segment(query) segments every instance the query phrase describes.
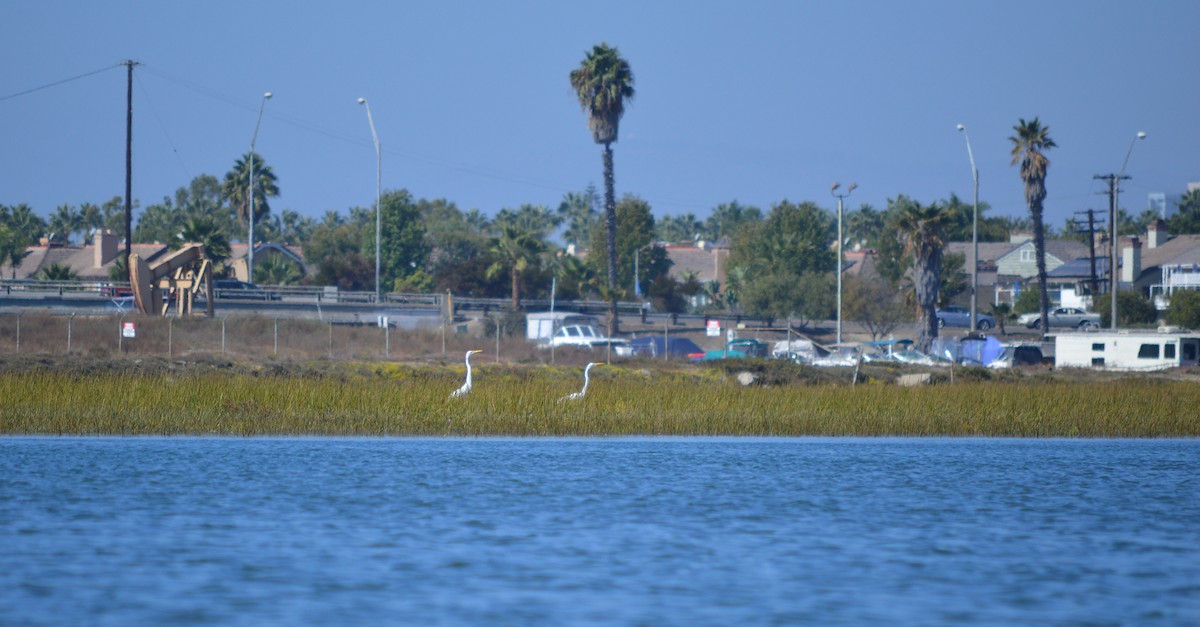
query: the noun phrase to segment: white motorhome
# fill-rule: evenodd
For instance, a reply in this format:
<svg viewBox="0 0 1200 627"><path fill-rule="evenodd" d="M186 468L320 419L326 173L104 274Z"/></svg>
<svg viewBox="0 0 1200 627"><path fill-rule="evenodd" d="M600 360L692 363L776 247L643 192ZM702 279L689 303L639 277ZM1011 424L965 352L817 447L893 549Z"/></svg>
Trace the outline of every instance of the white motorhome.
<svg viewBox="0 0 1200 627"><path fill-rule="evenodd" d="M1126 330L1072 333L1063 333L1055 336L1055 367L1073 367L1128 371L1143 371L1160 370L1182 366L1196 366L1200 360L1200 333L1162 326L1158 331Z"/></svg>

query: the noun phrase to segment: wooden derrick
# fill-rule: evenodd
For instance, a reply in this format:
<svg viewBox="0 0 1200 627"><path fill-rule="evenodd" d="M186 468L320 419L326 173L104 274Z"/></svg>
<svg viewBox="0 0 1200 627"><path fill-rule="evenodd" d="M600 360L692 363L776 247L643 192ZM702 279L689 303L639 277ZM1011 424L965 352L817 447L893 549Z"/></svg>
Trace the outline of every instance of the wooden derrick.
<svg viewBox="0 0 1200 627"><path fill-rule="evenodd" d="M150 264L135 253L130 255L130 280L137 309L142 313L166 315L172 299L176 302L178 315L192 315L196 297L203 290L206 306L206 316L214 316L214 301L212 289L212 262L207 257L202 244L187 244L182 248Z"/></svg>

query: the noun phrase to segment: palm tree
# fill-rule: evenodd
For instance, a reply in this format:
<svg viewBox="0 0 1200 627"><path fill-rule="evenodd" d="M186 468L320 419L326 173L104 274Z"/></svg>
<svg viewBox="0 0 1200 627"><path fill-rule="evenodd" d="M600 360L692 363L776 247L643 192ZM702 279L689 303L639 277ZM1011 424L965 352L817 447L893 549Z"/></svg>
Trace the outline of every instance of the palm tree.
<svg viewBox="0 0 1200 627"><path fill-rule="evenodd" d="M43 268L39 274L41 279L55 281L75 281L81 278L70 266L57 263L53 263L47 267Z"/></svg>
<svg viewBox="0 0 1200 627"><path fill-rule="evenodd" d="M70 237L72 233L83 230L84 226L83 217L77 208L65 204L58 207L54 214L51 215L49 226L53 234L55 239L61 241L65 245L70 244Z"/></svg>
<svg viewBox="0 0 1200 627"><path fill-rule="evenodd" d="M1021 119L1018 125L1013 127L1016 134L1008 139L1013 142L1011 165L1020 164L1020 174L1025 186L1025 196L1033 224L1035 250L1040 302L1040 317L1043 335L1047 330L1049 303L1047 287L1047 273L1045 259L1045 236L1043 220L1043 202L1046 196L1045 182L1049 161L1043 153L1049 149L1057 146L1049 136L1049 127L1040 125L1039 118L1028 121Z"/></svg>
<svg viewBox="0 0 1200 627"><path fill-rule="evenodd" d="M277 252L271 252L263 255L261 260L256 259L256 268L255 277L257 283L268 285L290 285L298 283L303 277L299 267L294 261Z"/></svg>
<svg viewBox="0 0 1200 627"><path fill-rule="evenodd" d="M18 241L28 246L38 244L39 238L45 233L47 226L46 222L34 212L32 208L23 202L11 207L0 206L0 221L5 222L18 238Z"/></svg>
<svg viewBox="0 0 1200 627"><path fill-rule="evenodd" d="M486 275L489 280L506 269L510 272L512 292L512 305L514 310L520 309L520 295L521 275L534 264L545 249L545 244L536 233L520 229L514 226L506 226L494 241L489 251L497 260L486 271Z"/></svg>
<svg viewBox="0 0 1200 627"><path fill-rule="evenodd" d="M188 219L172 244L171 248L178 248L184 243L198 243L203 245L206 256L213 262L214 266L222 264L231 254L231 248L228 238L211 217L201 216L195 216Z"/></svg>
<svg viewBox="0 0 1200 627"><path fill-rule="evenodd" d="M249 197L247 193L247 185L250 180L251 153L247 153L236 161L232 170L226 174L221 190L222 195L229 203L243 223L249 223ZM277 183L277 179L270 166L266 165L260 155L253 153L253 164L255 175L253 183L254 201L254 218L256 223L270 212L267 198L278 197L280 193Z"/></svg>
<svg viewBox="0 0 1200 627"><path fill-rule="evenodd" d="M604 145L603 159L605 198L605 216L607 231L608 287L610 294L615 294L617 282L616 251L616 228L614 180L611 144L617 140L620 119L623 115L625 100L634 98L634 79L629 63L620 57L618 50L602 43L588 52L578 68L570 72L569 79L583 110L588 116L588 125L592 132L595 143ZM619 333L616 300L611 300L609 313L611 334Z"/></svg>
<svg viewBox="0 0 1200 627"><path fill-rule="evenodd" d="M941 262L946 241L945 230L953 221L953 215L937 203L922 206L919 202L911 201L902 206L895 222L895 226L904 246L905 255L911 255L913 260L913 280L914 294L919 310L917 329L917 347L923 351L928 351L933 339L938 336L936 307L940 285Z"/></svg>
<svg viewBox="0 0 1200 627"><path fill-rule="evenodd" d="M9 263L12 273L12 278L16 280L16 269L26 256L30 254L26 247L23 237L0 221L0 264Z"/></svg>

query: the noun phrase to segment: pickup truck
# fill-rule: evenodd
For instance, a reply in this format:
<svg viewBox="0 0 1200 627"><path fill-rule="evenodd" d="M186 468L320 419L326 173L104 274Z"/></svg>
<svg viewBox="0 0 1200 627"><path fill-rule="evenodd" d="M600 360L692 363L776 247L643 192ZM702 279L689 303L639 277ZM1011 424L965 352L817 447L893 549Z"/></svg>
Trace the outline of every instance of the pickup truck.
<svg viewBox="0 0 1200 627"><path fill-rule="evenodd" d="M1049 328L1079 328L1083 329L1099 327L1101 322L1100 314L1087 312L1082 309L1069 307L1051 308L1048 313ZM1032 329L1040 327L1041 312L1032 312L1021 315L1018 319L1018 323Z"/></svg>

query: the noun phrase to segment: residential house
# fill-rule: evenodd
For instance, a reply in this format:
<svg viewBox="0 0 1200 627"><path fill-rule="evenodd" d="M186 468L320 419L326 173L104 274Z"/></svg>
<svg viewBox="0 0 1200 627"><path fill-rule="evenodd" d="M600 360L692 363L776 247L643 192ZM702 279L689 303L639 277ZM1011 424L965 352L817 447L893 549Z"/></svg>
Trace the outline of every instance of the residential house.
<svg viewBox="0 0 1200 627"><path fill-rule="evenodd" d="M14 269L7 263L0 267L0 277L22 279L37 278L43 270L55 264L69 268L83 280L110 281L110 270L124 254L124 248L120 243L120 238L110 232L99 232L93 238L94 243L79 247L68 247L50 243L44 239L41 244L27 248L28 255ZM134 244L130 250L148 260L153 260L168 250L166 244L154 243L150 244Z"/></svg>

